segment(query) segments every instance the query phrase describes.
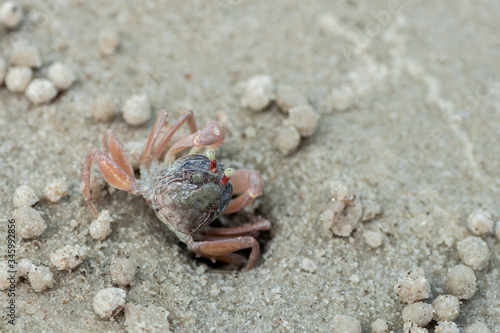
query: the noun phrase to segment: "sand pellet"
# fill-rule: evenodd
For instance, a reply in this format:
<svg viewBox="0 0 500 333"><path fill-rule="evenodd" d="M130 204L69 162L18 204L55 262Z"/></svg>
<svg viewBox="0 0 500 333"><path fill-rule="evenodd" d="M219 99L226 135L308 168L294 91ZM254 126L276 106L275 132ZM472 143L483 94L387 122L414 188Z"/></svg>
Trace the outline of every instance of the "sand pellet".
<svg viewBox="0 0 500 333"><path fill-rule="evenodd" d="M68 188L64 180L65 179L55 179L49 182L44 189L44 194L47 199L51 202L56 202L68 194Z"/></svg>
<svg viewBox="0 0 500 333"><path fill-rule="evenodd" d="M308 258L304 258L301 263L301 267L304 271L308 272L313 273L317 270L317 266L312 260Z"/></svg>
<svg viewBox="0 0 500 333"><path fill-rule="evenodd" d="M44 104L48 103L54 99L57 94L57 90L52 82L47 79L34 79L28 86L25 91L26 95L31 102L35 104Z"/></svg>
<svg viewBox="0 0 500 333"><path fill-rule="evenodd" d="M332 231L335 235L345 237L349 236L359 221L362 215L362 208L360 200L355 196L353 191L346 186L348 185L338 182L332 184L331 190L333 198L332 199L323 212L321 216L323 227Z"/></svg>
<svg viewBox="0 0 500 333"><path fill-rule="evenodd" d="M467 266L460 264L450 269L446 276L446 284L448 292L453 295L461 299L469 299L475 295L476 291L476 277L473 270Z"/></svg>
<svg viewBox="0 0 500 333"><path fill-rule="evenodd" d="M169 312L164 308L155 306L151 304L147 306L142 306L129 303L125 306L125 323L124 321L125 329L128 333L161 332L170 333L169 327L170 327L168 319Z"/></svg>
<svg viewBox="0 0 500 333"><path fill-rule="evenodd" d="M289 86L279 86L276 93L276 103L279 108L286 113L288 113L290 109L296 106L307 104L307 99L304 94L303 94L297 89L293 87Z"/></svg>
<svg viewBox="0 0 500 333"><path fill-rule="evenodd" d="M99 291L95 296L93 302L93 307L96 314L103 318L109 318L114 316L118 314L123 308L125 306L126 300L125 301L126 293L124 290L117 288L106 288Z"/></svg>
<svg viewBox="0 0 500 333"><path fill-rule="evenodd" d="M407 303L412 303L424 299L428 298L431 290L429 282L423 268L417 267L403 274L395 286L394 289L402 302Z"/></svg>
<svg viewBox="0 0 500 333"><path fill-rule="evenodd" d="M136 272L136 266L130 259L124 258L117 258L111 263L110 268L110 275L113 283L124 286L130 284L133 280L135 276Z"/></svg>
<svg viewBox="0 0 500 333"><path fill-rule="evenodd" d="M491 332L487 326L487 325L481 322L476 322L466 327L464 333L489 333Z"/></svg>
<svg viewBox="0 0 500 333"><path fill-rule="evenodd" d="M389 333L389 325L388 325L387 321L381 319L377 319L372 325L372 333Z"/></svg>
<svg viewBox="0 0 500 333"><path fill-rule="evenodd" d="M23 13L21 5L17 2L7 1L2 4L0 8L0 22L8 28L13 29L18 27L22 21L23 17Z"/></svg>
<svg viewBox="0 0 500 333"><path fill-rule="evenodd" d="M1 86L4 81L7 69L7 66L5 61L0 55L0 84Z"/></svg>
<svg viewBox="0 0 500 333"><path fill-rule="evenodd" d="M13 196L13 202L15 207L32 206L39 202L39 198L36 193L35 190L30 187L26 185L22 185L17 188L16 189Z"/></svg>
<svg viewBox="0 0 500 333"><path fill-rule="evenodd" d="M361 333L361 325L359 321L353 317L345 315L337 315L334 317L333 324L333 333Z"/></svg>
<svg viewBox="0 0 500 333"><path fill-rule="evenodd" d="M289 110L289 124L293 126L297 129L301 136L308 137L312 135L316 130L318 126L319 122L320 116L310 105L306 104L302 104L294 107Z"/></svg>
<svg viewBox="0 0 500 333"><path fill-rule="evenodd" d="M483 235L491 232L493 228L493 219L490 212L484 209L480 208L472 212L467 219L467 223L469 228L474 234L479 235Z"/></svg>
<svg viewBox="0 0 500 333"><path fill-rule="evenodd" d="M7 260L0 262L0 290L15 289L15 285L18 283L19 279L19 275L20 274L8 272L11 271L15 271L16 267L9 264Z"/></svg>
<svg viewBox="0 0 500 333"><path fill-rule="evenodd" d="M68 89L75 81L76 79L74 72L66 65L60 62L55 62L49 67L47 71L47 75L57 89L61 91Z"/></svg>
<svg viewBox="0 0 500 333"><path fill-rule="evenodd" d="M415 323L419 326L425 327L433 318L433 314L434 310L431 305L423 302L417 302L408 305L403 309L402 313L402 317L405 322Z"/></svg>
<svg viewBox="0 0 500 333"><path fill-rule="evenodd" d="M275 144L278 149L284 156L292 154L296 150L300 143L301 138L299 133L295 127L291 126L286 126L279 129L275 140Z"/></svg>
<svg viewBox="0 0 500 333"><path fill-rule="evenodd" d="M134 126L143 124L148 121L151 116L151 105L149 100L146 95L134 95L128 99L125 103L122 108L123 116L127 123Z"/></svg>
<svg viewBox="0 0 500 333"><path fill-rule="evenodd" d="M485 241L478 237L471 236L457 243L457 249L460 257L463 262L468 266L475 270L481 269L485 267L489 262L490 256L491 255L488 246Z"/></svg>
<svg viewBox="0 0 500 333"><path fill-rule="evenodd" d="M105 95L101 95L96 98L93 104L92 109L92 115L95 119L103 122L107 122L111 120L115 115L117 110L115 100L111 96Z"/></svg>
<svg viewBox="0 0 500 333"><path fill-rule="evenodd" d="M271 77L266 75L259 75L252 77L248 80L244 94L241 100L241 106L249 109L253 111L261 111L265 109L275 98L275 92L274 83Z"/></svg>
<svg viewBox="0 0 500 333"><path fill-rule="evenodd" d="M373 230L375 231L369 230L367 230L363 232L363 236L365 240L365 241L370 247L375 248L376 248L382 245L383 239L384 234L379 230Z"/></svg>
<svg viewBox="0 0 500 333"><path fill-rule="evenodd" d="M460 310L460 303L459 299L455 296L451 295L439 295L432 304L432 306L434 309L434 318L437 322L444 321L454 321L458 318Z"/></svg>
<svg viewBox="0 0 500 333"><path fill-rule="evenodd" d="M23 42L17 42L13 47L11 52L10 61L11 65L16 66L24 66L32 68L38 68L42 66L42 59L39 50L34 46L30 44L27 44Z"/></svg>
<svg viewBox="0 0 500 333"><path fill-rule="evenodd" d="M117 30L110 28L100 30L98 38L99 48L101 54L109 56L115 54L120 44L120 35Z"/></svg>
<svg viewBox="0 0 500 333"><path fill-rule="evenodd" d="M20 93L24 92L31 81L33 77L33 72L30 67L22 66L17 66L9 69L5 77L5 84L8 90L15 93Z"/></svg>
<svg viewBox="0 0 500 333"><path fill-rule="evenodd" d="M89 232L92 238L98 240L104 240L112 231L110 223L114 221L110 214L109 210L103 210L99 215L97 219L92 222L89 227Z"/></svg>
<svg viewBox="0 0 500 333"><path fill-rule="evenodd" d="M31 260L27 259L20 259L18 263L18 268L17 268L19 276L19 277L23 277L26 278L31 270L36 267L32 262Z"/></svg>
<svg viewBox="0 0 500 333"><path fill-rule="evenodd" d="M31 286L35 292L42 292L54 287L54 282L53 275L48 267L42 266L34 266L30 271L28 275L29 281Z"/></svg>
<svg viewBox="0 0 500 333"><path fill-rule="evenodd" d="M51 264L55 266L59 270L71 270L75 269L78 265L82 263L86 257L86 250L79 246L67 245L57 250L50 255Z"/></svg>
<svg viewBox="0 0 500 333"><path fill-rule="evenodd" d="M26 207L21 207L15 210L13 215L16 221L16 230L17 234L23 238L28 239L37 237L43 234L47 226L45 222L38 211L30 207L24 206Z"/></svg>
<svg viewBox="0 0 500 333"><path fill-rule="evenodd" d="M435 328L435 333L460 333L460 331L456 323L452 322L445 321L443 322L439 322L437 326Z"/></svg>

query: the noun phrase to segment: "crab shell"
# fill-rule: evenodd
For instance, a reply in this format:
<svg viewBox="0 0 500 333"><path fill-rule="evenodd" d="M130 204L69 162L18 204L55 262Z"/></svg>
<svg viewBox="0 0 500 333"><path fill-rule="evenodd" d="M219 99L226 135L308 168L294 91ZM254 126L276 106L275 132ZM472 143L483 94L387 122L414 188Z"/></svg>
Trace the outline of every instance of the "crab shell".
<svg viewBox="0 0 500 333"><path fill-rule="evenodd" d="M211 161L204 154L190 154L179 158L173 163L167 165L159 171L158 177L153 177L154 181L149 185L152 192L149 202L159 219L174 231L189 234L195 233L215 220L226 207L233 193L233 186L230 181L224 185L221 181L224 175L225 166L218 164L216 173L211 171Z"/></svg>

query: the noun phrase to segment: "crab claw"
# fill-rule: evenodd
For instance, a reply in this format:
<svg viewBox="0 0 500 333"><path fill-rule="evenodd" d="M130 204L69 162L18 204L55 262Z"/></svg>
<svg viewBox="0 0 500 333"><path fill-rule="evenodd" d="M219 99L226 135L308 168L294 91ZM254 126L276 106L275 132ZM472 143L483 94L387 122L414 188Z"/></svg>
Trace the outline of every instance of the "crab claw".
<svg viewBox="0 0 500 333"><path fill-rule="evenodd" d="M240 194L239 196L231 200L223 212L225 214L229 214L237 211L245 207L250 204L258 197L262 194L263 184L261 174L254 170L243 170L235 170L231 178L234 189L233 194Z"/></svg>

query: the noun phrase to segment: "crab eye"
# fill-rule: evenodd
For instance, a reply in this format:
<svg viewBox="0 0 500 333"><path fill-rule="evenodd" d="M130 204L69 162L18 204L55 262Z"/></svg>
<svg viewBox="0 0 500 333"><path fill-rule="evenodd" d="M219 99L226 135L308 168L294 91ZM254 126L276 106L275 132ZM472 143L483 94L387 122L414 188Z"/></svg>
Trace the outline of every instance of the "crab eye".
<svg viewBox="0 0 500 333"><path fill-rule="evenodd" d="M211 162L211 172L216 173L217 173L217 163L215 159L215 151L211 149L206 152L206 156L208 157Z"/></svg>
<svg viewBox="0 0 500 333"><path fill-rule="evenodd" d="M231 168L226 168L224 172L224 176L221 181L222 184L225 185L229 182L230 179L234 172L235 171Z"/></svg>

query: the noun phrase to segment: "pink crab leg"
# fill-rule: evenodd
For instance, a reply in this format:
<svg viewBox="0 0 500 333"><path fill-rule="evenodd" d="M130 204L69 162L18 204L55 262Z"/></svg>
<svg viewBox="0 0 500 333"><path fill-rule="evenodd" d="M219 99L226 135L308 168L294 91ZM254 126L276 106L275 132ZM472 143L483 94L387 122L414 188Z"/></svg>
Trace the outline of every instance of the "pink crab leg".
<svg viewBox="0 0 500 333"><path fill-rule="evenodd" d="M255 238L248 236L238 237L233 238L209 241L198 241L200 242L192 241L187 243L188 247L194 252L206 257L216 259L221 257L243 249L252 248L251 252L247 262L246 269L249 270L254 268L256 264L260 251L260 246Z"/></svg>
<svg viewBox="0 0 500 333"><path fill-rule="evenodd" d="M202 230L201 233L209 237L227 237L246 236L251 235L259 231L268 230L271 228L271 223L266 219L259 217L256 222L249 225L239 227L227 228L219 228L209 227Z"/></svg>
<svg viewBox="0 0 500 333"><path fill-rule="evenodd" d="M134 172L132 167L126 156L122 146L118 138L112 129L108 129L104 135L103 144L103 149L106 154L110 154L112 160L130 177L134 178Z"/></svg>
<svg viewBox="0 0 500 333"><path fill-rule="evenodd" d="M261 175L257 171L253 170L236 170L232 176L231 179L234 189L233 194L240 194L239 196L231 200L224 211L221 213L225 214L229 214L237 211L245 207L254 201L258 197L262 194L263 183Z"/></svg>
<svg viewBox="0 0 500 333"><path fill-rule="evenodd" d="M150 160L153 149L158 136L162 128L167 122L168 114L166 110L163 110L158 113L157 120L153 129L150 135L144 152L141 161L140 169L142 175L146 169L149 168Z"/></svg>
<svg viewBox="0 0 500 333"><path fill-rule="evenodd" d="M196 124L194 119L194 115L192 110L186 110L181 116L178 120L168 131L160 142L154 155L154 160L159 160L166 147L170 140L177 130L181 127L183 123L187 121L188 125L192 134L196 132Z"/></svg>
<svg viewBox="0 0 500 333"><path fill-rule="evenodd" d="M83 167L83 180L84 186L82 191L87 203L96 215L98 217L98 213L94 206L90 200L90 178L92 161L97 163L103 175L109 184L121 190L129 192L134 194L138 194L140 190L139 187L134 178L129 175L123 170L109 157L102 151L97 149L93 149L86 156Z"/></svg>
<svg viewBox="0 0 500 333"><path fill-rule="evenodd" d="M206 124L202 130L192 134L180 140L173 145L167 152L165 159L165 161L172 163L175 159L176 154L186 148L193 147L200 147L204 146L208 147L212 149L217 147L223 142L224 138L224 130L218 122L212 121Z"/></svg>

